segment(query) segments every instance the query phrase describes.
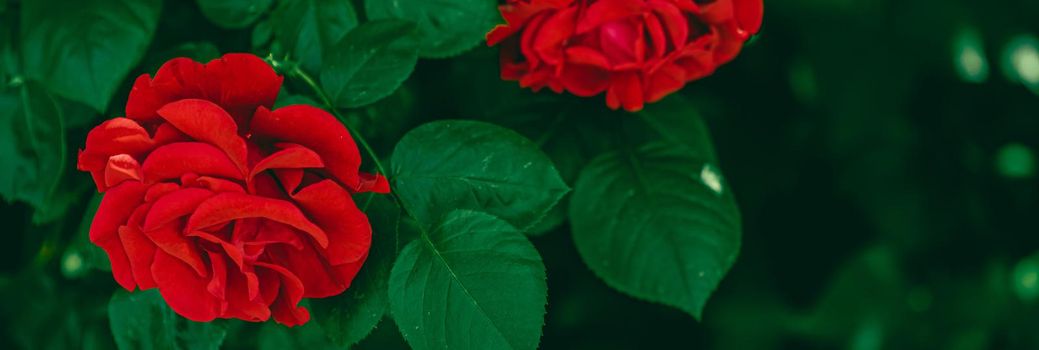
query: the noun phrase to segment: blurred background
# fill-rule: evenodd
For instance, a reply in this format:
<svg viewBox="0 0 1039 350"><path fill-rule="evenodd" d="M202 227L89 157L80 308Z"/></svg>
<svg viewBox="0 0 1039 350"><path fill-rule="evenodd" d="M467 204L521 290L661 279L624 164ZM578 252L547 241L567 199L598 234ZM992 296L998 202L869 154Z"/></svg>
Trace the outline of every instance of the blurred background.
<svg viewBox="0 0 1039 350"><path fill-rule="evenodd" d="M534 239L548 270L549 300L542 349L1039 349L1039 201L1036 156L1039 139L1039 0L945 1L941 0L767 0L763 30L734 62L680 92L707 119L725 173L738 198L744 221L743 249L736 264L707 305L702 323L675 309L634 300L610 289L583 266L564 223ZM87 175L69 171L68 209L63 219L43 226L33 225L31 208L21 203L0 203L0 308L1 348L113 348L105 307L116 286L97 251L86 242L85 229L95 204ZM452 60L422 61L409 83L389 99L356 115L385 155L403 132L427 119L444 117L485 118L522 129L522 124L545 125L544 109L530 111L525 117L489 112L504 106L484 101L573 99L548 93L533 94L497 80L496 51L482 47ZM153 71L168 58L183 55L209 59L225 52L276 51L251 29L225 30L210 24L192 1L166 1L155 37L142 63L130 76ZM328 344L308 343L302 335L315 330L228 322L225 348L319 348ZM407 348L391 320L385 320L357 349ZM601 96L578 112L594 123L623 116L602 112ZM72 153L99 115L71 127L67 144ZM131 79L126 81L105 118L120 114ZM576 152L580 138L575 136L552 146ZM556 163L570 181L578 168ZM306 90L287 80L286 96ZM0 26L10 25L18 16L5 15Z"/></svg>

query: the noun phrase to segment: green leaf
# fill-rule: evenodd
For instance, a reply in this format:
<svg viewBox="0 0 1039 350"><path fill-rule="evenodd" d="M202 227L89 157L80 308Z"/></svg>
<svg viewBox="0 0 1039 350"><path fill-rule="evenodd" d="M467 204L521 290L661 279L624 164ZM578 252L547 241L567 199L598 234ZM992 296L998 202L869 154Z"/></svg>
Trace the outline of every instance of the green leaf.
<svg viewBox="0 0 1039 350"><path fill-rule="evenodd" d="M51 208L52 199L56 197L56 189L60 184L64 171L66 154L62 110L55 99L35 83L30 82L22 85L19 89L0 93L0 161L3 165L0 169L0 195L8 201L23 201L33 206L36 211L34 216L38 222L43 218L55 218L48 211L61 208Z"/></svg>
<svg viewBox="0 0 1039 350"><path fill-rule="evenodd" d="M227 331L215 323L198 323L183 318L175 314L165 303L157 289L128 293L121 290L115 293L109 303L108 310L112 333L120 349L218 349L223 341Z"/></svg>
<svg viewBox="0 0 1039 350"><path fill-rule="evenodd" d="M197 0L200 10L207 19L221 27L232 29L239 29L247 27L258 19L271 5L274 0Z"/></svg>
<svg viewBox="0 0 1039 350"><path fill-rule="evenodd" d="M442 58L457 55L475 46L483 40L485 34L491 30L500 18L497 9L497 1L493 0L365 0L365 10L370 19L384 19L395 18L407 20L417 23L419 32L412 44L418 48L420 56L430 58Z"/></svg>
<svg viewBox="0 0 1039 350"><path fill-rule="evenodd" d="M707 126L690 102L681 96L675 95L666 98L654 104L648 106L639 115L642 119L669 142L678 145L682 145L694 152L696 156L709 161L716 162L715 150Z"/></svg>
<svg viewBox="0 0 1039 350"><path fill-rule="evenodd" d="M111 265L106 253L101 248L89 241L89 230L97 210L103 197L102 194L96 193L89 202L75 234L63 253L61 263L61 272L67 278L79 278L84 276L89 272L96 269L111 271Z"/></svg>
<svg viewBox="0 0 1039 350"><path fill-rule="evenodd" d="M286 49L292 57L302 65L305 70L312 72L321 71L323 55L348 32L358 25L356 13L349 1L339 0L296 0L294 1L281 1L272 13L271 20L275 37Z"/></svg>
<svg viewBox="0 0 1039 350"><path fill-rule="evenodd" d="M313 321L297 327L289 328L273 322L268 322L262 326L258 334L259 350L334 350L338 348L331 343L322 330L321 326Z"/></svg>
<svg viewBox="0 0 1039 350"><path fill-rule="evenodd" d="M684 147L667 144L652 144L636 150L627 149L602 155L591 162L581 173L571 198L570 213L573 235L578 251L586 264L611 287L635 297L676 307L699 319L705 302L735 261L739 251L741 231L740 216L730 189L723 180L717 167Z"/></svg>
<svg viewBox="0 0 1039 350"><path fill-rule="evenodd" d="M36 0L22 2L22 59L26 75L41 82L56 94L88 105L100 112L104 112L117 88L125 82L127 75L142 57L150 42L158 22L161 6L161 0Z"/></svg>
<svg viewBox="0 0 1039 350"><path fill-rule="evenodd" d="M322 85L332 101L337 107L354 108L373 103L392 94L411 74L417 62L417 58L414 49L400 44L401 40L414 31L414 25L409 22L393 20L380 20L366 23L356 28L343 37L325 56L325 66L320 75Z"/></svg>
<svg viewBox="0 0 1039 350"><path fill-rule="evenodd" d="M488 214L458 209L451 213L431 231L406 246L395 263L390 276L390 294L391 312L401 332L413 349L537 349L544 319L547 290L545 270L539 254L530 242L516 229L507 223Z"/></svg>
<svg viewBox="0 0 1039 350"><path fill-rule="evenodd" d="M450 210L465 209L484 211L496 216L525 231L540 220L569 190L548 158L534 143L513 131L489 123L472 121L436 121L421 126L406 134L397 145L392 155L392 179L396 193L400 196L408 212L426 227L437 221Z"/></svg>
<svg viewBox="0 0 1039 350"><path fill-rule="evenodd" d="M367 260L347 291L337 296L323 299L312 299L310 309L316 321L320 323L326 334L334 343L342 347L347 347L361 341L373 330L383 317L388 307L388 297L387 292L390 269L396 256L398 228L400 221L400 210L393 201L384 196L378 196L373 199L367 212L373 231L372 244ZM366 194L357 196L358 200L370 196Z"/></svg>

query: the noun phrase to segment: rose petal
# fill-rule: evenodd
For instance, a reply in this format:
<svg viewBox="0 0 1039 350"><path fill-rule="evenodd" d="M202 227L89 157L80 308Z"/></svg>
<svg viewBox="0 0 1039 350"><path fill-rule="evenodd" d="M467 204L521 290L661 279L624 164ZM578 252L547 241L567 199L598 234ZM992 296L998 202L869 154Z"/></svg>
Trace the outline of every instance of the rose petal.
<svg viewBox="0 0 1039 350"><path fill-rule="evenodd" d="M325 250L327 258L330 264L335 265L356 261L367 253L371 244L371 227L366 215L358 209L349 193L333 181L325 180L303 188L292 197L304 212L323 228L329 239L329 244Z"/></svg>
<svg viewBox="0 0 1039 350"><path fill-rule="evenodd" d="M371 192L383 194L388 193L391 191L388 180L383 176L379 174L362 173L360 175L361 182L355 192L360 193Z"/></svg>
<svg viewBox="0 0 1039 350"><path fill-rule="evenodd" d="M207 199L213 196L214 192L205 189L195 188L185 188L170 193L157 199L146 216L143 226L143 231L149 231L154 230L175 220L189 215L194 212L198 205Z"/></svg>
<svg viewBox="0 0 1039 350"><path fill-rule="evenodd" d="M185 134L197 140L211 144L224 151L243 173L246 168L246 145L244 140L238 136L238 127L233 118L219 106L210 101L195 99L186 99L167 104L156 112L169 123Z"/></svg>
<svg viewBox="0 0 1039 350"><path fill-rule="evenodd" d="M169 306L178 314L193 321L200 322L206 322L214 320L220 313L221 301L210 293L207 288L209 281L195 273L190 267L180 260L160 250L156 254L152 269L152 273L158 286L160 293Z"/></svg>
<svg viewBox="0 0 1039 350"><path fill-rule="evenodd" d="M143 290L154 288L156 284L154 280L150 269L157 249L155 245L137 229L127 226L121 226L118 230L119 238L127 255L134 278L139 288Z"/></svg>
<svg viewBox="0 0 1039 350"><path fill-rule="evenodd" d="M251 125L254 137L265 137L284 142L296 143L317 153L332 176L352 189L356 189L360 183L359 171L361 160L359 151L348 130L334 116L323 110L309 105L292 105L270 112L262 108L257 110Z"/></svg>
<svg viewBox="0 0 1039 350"><path fill-rule="evenodd" d="M302 250L291 250L284 246L268 246L266 251L271 263L284 267L299 279L304 287L304 297L311 298L322 298L337 295L343 292L346 287L346 283L338 278L338 275L322 254L310 244L305 244Z"/></svg>
<svg viewBox="0 0 1039 350"><path fill-rule="evenodd" d="M145 231L144 234L157 246L166 253L176 258L189 265L199 277L206 277L208 272L202 259L197 245L182 234L180 228L183 225L176 225L172 223L167 225L150 230Z"/></svg>
<svg viewBox="0 0 1039 350"><path fill-rule="evenodd" d="M762 23L764 7L762 0L733 0L734 11L737 22L740 24L740 28L749 35L756 34L760 29Z"/></svg>
<svg viewBox="0 0 1039 350"><path fill-rule="evenodd" d="M91 224L89 235L92 242L105 250L111 263L113 276L124 289L132 291L136 284L131 269L129 260L122 244L119 239L117 231L129 218L134 211L142 202L147 187L139 182L125 182L108 190L101 202Z"/></svg>
<svg viewBox="0 0 1039 350"><path fill-rule="evenodd" d="M590 31L607 23L617 21L629 17L641 14L643 10L642 1L620 0L598 0L587 7L587 8L581 17L577 26L577 33L580 34Z"/></svg>
<svg viewBox="0 0 1039 350"><path fill-rule="evenodd" d="M146 158L142 166L142 170L146 182L151 183L168 179L176 179L187 173L216 176L240 180L245 178L239 169L224 152L214 146L205 143L191 142L181 142L165 145L157 148Z"/></svg>
<svg viewBox="0 0 1039 350"><path fill-rule="evenodd" d="M285 144L282 149L261 160L253 166L249 178L252 179L258 173L271 169L292 169L315 168L322 168L325 166L318 154L308 148L294 144Z"/></svg>
<svg viewBox="0 0 1039 350"><path fill-rule="evenodd" d="M568 64L563 71L560 79L567 90L577 96L587 97L596 95L603 92L609 87L610 81L610 76L609 72L597 67L579 64Z"/></svg>
<svg viewBox="0 0 1039 350"><path fill-rule="evenodd" d="M548 17L537 32L536 36L534 37L533 48L539 58L552 65L557 65L562 64L564 58L563 49L563 43L569 38L574 35L574 31L577 24L577 7L570 7L559 11ZM528 58L532 55L527 54Z"/></svg>
<svg viewBox="0 0 1039 350"><path fill-rule="evenodd" d="M142 179L140 165L133 157L127 154L118 154L110 157L105 168L105 185L110 188L128 180L139 181Z"/></svg>
<svg viewBox="0 0 1039 350"><path fill-rule="evenodd" d="M309 321L310 315L307 309L297 306L302 299L304 291L302 282L294 275L283 267L271 264L261 263L257 263L256 266L274 272L280 281L280 290L277 294L271 306L274 318L277 322L290 327L301 325Z"/></svg>
<svg viewBox="0 0 1039 350"><path fill-rule="evenodd" d="M641 110L644 102L641 84L637 76L633 73L627 73L614 76L607 92L607 103L610 108L616 109L622 106L626 110L630 112L635 112Z"/></svg>
<svg viewBox="0 0 1039 350"><path fill-rule="evenodd" d="M168 103L183 99L203 99L211 101L221 106L233 116L238 123L247 122L253 111L260 106L271 107L278 94L283 78L261 59L251 54L227 54L204 65L186 58L179 58L168 61L158 71L153 80L146 75L140 76L135 83L128 99L126 113L129 118L140 120L150 120L158 118L156 111Z"/></svg>
<svg viewBox="0 0 1039 350"><path fill-rule="evenodd" d="M186 232L194 231L203 228L229 222L233 220L247 218L263 218L287 224L310 235L321 247L327 247L329 242L325 232L306 218L300 210L291 203L286 201L238 193L228 192L214 196L199 205L193 215L189 218Z"/></svg>
<svg viewBox="0 0 1039 350"><path fill-rule="evenodd" d="M226 294L229 305L227 310L221 317L236 318L254 322L260 322L268 320L271 316L271 312L267 304L258 298L258 293L254 293L250 294L246 276L242 272L231 269L228 273ZM252 274L255 281L256 275Z"/></svg>
<svg viewBox="0 0 1039 350"><path fill-rule="evenodd" d="M124 118L116 118L107 121L92 129L88 134L85 148L78 153L77 169L90 172L100 193L111 187L106 185L105 170L111 155L128 154L131 158L143 155L154 147L154 143L145 129L132 120Z"/></svg>
<svg viewBox="0 0 1039 350"><path fill-rule="evenodd" d="M226 293L227 287L227 263L224 256L221 254L210 251L207 252L212 270L211 269L210 279L206 286L207 291L212 295L221 301L221 314L225 312L227 308L227 297Z"/></svg>

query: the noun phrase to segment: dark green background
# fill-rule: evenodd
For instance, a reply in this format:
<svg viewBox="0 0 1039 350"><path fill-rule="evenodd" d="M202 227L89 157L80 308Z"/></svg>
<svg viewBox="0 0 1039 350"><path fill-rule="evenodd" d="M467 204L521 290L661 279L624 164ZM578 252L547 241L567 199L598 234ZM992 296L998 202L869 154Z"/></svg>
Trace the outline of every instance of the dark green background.
<svg viewBox="0 0 1039 350"><path fill-rule="evenodd" d="M566 227L533 239L548 270L549 302L542 349L772 349L919 349L1039 349L1039 281L1039 201L1033 151L1039 144L1039 85L1026 86L1004 72L1015 70L1005 57L1015 41L1039 45L1039 2L1028 0L959 1L925 0L767 0L763 30L735 61L681 91L708 121L724 173L735 192L743 215L744 231L740 258L706 306L702 323L675 309L637 301L609 289L582 264ZM22 203L0 203L0 274L1 348L113 348L106 314L108 301L116 287L107 271L62 272L66 251L83 245L79 225L91 197L86 173L67 172L75 200L64 219L41 226L32 225L32 210ZM372 122L362 126L385 155L406 129L435 118L480 118L537 130L552 121L557 104L527 110L522 123L512 115L488 115L501 99L577 101L574 97L533 96L510 83L497 82L496 50L482 47L450 60L421 60L412 78L386 102L365 110ZM130 75L153 71L182 44L193 43L183 51L198 54L199 42L211 42L219 52L252 52L252 29L224 30L206 21L193 1L165 1L157 32L142 63ZM228 332L225 348L249 349L302 337L275 326L225 322ZM617 128L628 115L606 112L601 96L575 104L587 128ZM971 36L987 63L984 77L957 74L963 39ZM392 321L384 320L374 334L356 347L364 349L406 348ZM69 169L90 125L78 125L67 132ZM104 117L119 115L132 79L125 79ZM307 89L287 80L286 92L303 93ZM7 16L0 25L7 26L17 19ZM556 164L568 181L567 167Z"/></svg>

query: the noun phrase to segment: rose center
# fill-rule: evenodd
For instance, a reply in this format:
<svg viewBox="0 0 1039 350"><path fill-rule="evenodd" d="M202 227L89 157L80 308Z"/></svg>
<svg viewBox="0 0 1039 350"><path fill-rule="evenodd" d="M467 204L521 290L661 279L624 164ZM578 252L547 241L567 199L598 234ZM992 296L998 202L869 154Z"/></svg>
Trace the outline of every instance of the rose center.
<svg viewBox="0 0 1039 350"><path fill-rule="evenodd" d="M600 28L600 46L603 53L611 63L615 64L635 61L637 57L636 48L636 40L640 35L638 28L634 24L627 20L619 20L604 24Z"/></svg>

